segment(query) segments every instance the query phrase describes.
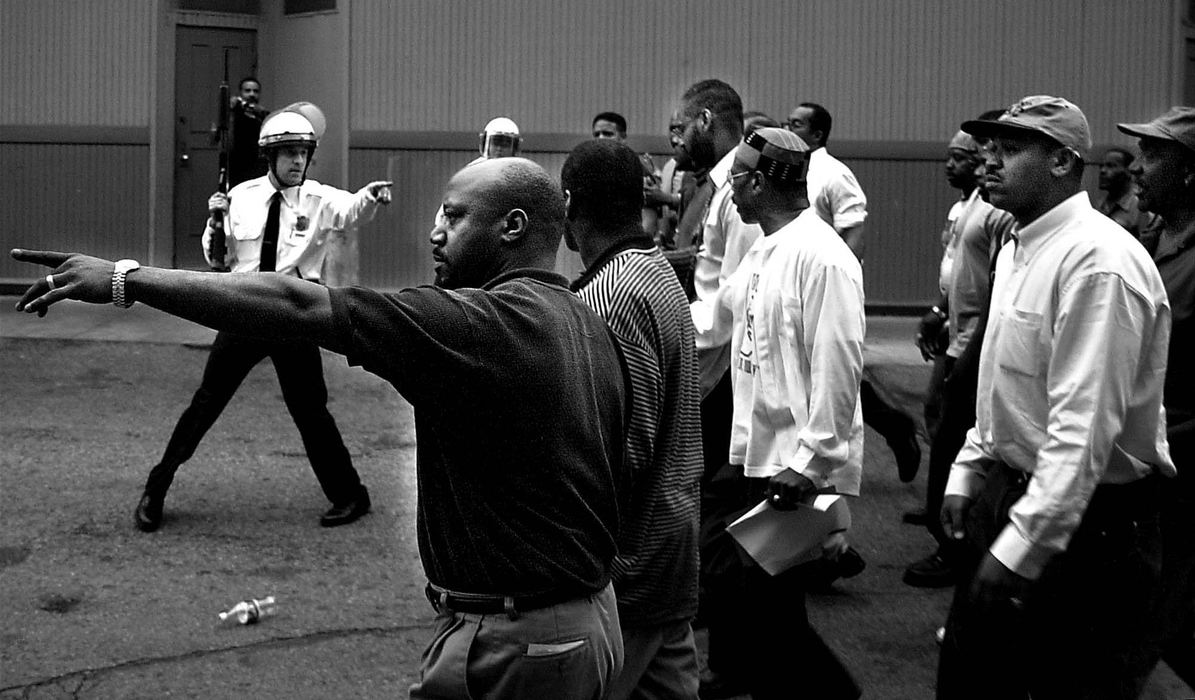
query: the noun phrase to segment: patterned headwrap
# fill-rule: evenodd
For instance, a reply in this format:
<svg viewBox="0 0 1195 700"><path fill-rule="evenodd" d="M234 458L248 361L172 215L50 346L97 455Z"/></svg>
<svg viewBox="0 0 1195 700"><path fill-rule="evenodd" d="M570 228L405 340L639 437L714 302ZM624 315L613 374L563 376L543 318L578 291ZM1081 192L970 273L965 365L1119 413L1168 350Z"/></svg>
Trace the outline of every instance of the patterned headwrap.
<svg viewBox="0 0 1195 700"><path fill-rule="evenodd" d="M784 129L765 127L757 130L746 136L737 149L735 158L752 170L757 170L773 181L784 182L802 182L806 180L810 148L800 137Z"/></svg>

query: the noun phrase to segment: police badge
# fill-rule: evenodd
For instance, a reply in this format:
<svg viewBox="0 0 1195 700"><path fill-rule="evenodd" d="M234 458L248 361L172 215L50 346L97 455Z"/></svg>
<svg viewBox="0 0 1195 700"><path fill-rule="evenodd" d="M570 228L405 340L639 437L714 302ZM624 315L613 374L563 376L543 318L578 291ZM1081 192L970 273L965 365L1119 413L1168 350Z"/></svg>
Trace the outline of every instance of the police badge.
<svg viewBox="0 0 1195 700"><path fill-rule="evenodd" d="M306 216L301 215L297 217L295 225L296 230L300 231L304 231L308 228L309 220Z"/></svg>

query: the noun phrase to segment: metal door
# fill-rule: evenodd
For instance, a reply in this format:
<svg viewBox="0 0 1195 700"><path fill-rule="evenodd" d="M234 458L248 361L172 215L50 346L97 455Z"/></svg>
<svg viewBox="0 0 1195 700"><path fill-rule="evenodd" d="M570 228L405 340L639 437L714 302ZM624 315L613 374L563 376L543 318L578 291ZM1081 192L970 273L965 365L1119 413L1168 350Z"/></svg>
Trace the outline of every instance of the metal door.
<svg viewBox="0 0 1195 700"><path fill-rule="evenodd" d="M178 26L176 38L175 91L174 246L173 264L178 269L208 270L202 253L201 238L207 215L207 200L216 189L218 178L218 150L212 138L218 117L218 93L224 74L224 55L228 54L230 94L237 95L237 83L243 77L256 74L256 32L249 30Z"/></svg>

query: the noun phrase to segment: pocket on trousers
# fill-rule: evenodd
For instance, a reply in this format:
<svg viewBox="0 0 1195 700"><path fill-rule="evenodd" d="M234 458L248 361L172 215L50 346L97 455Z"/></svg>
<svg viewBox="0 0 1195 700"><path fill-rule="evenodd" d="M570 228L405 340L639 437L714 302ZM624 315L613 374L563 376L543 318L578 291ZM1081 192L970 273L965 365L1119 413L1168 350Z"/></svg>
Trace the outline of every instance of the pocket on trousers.
<svg viewBox="0 0 1195 700"><path fill-rule="evenodd" d="M475 639L469 654L467 681L469 694L476 698L549 698L566 700L597 697L602 684L594 647L588 639L548 642L521 643L504 635L487 635L483 629Z"/></svg>
<svg viewBox="0 0 1195 700"><path fill-rule="evenodd" d="M525 654L526 657L544 657L557 656L568 652L587 644L585 639L567 642L546 644L542 643L534 643L528 644Z"/></svg>

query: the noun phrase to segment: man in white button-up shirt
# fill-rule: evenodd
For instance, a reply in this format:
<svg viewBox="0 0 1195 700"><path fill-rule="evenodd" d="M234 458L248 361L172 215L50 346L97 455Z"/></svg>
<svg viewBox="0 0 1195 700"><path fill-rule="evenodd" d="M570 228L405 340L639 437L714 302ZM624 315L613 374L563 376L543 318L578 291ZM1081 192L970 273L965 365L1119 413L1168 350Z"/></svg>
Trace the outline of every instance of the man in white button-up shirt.
<svg viewBox="0 0 1195 700"><path fill-rule="evenodd" d="M1162 398L1171 313L1161 278L1145 250L1123 229L1093 209L1081 185L1083 159L1092 145L1086 118L1075 105L1054 96L1025 97L994 121L967 121L962 128L982 140L991 204L1012 214L1018 225L998 257L989 323L980 361L976 424L952 467L942 513L946 533L966 541L974 558L960 581L947 624L939 669L938 698L1134 697L1140 684L1128 663L1142 640L1149 601L1158 592L1159 556L1158 504L1163 477L1175 475L1166 440Z"/></svg>
<svg viewBox="0 0 1195 700"><path fill-rule="evenodd" d="M843 239L810 208L805 186L809 147L797 136L779 128L762 128L747 136L734 153L727 175L733 201L744 221L759 225L763 232L713 298L693 303L692 312L700 343L730 343L734 407L729 462L742 472L737 507L745 511L767 497L773 508L792 509L821 490L858 496L863 460L863 426L859 395L865 325L862 268ZM833 699L858 697L859 691L847 671L810 626L804 605L809 572L798 567L772 577L756 565L740 566L737 595L727 595L729 619L710 618L710 632L730 633L738 650L746 688L755 698L803 697ZM809 671L794 679L789 666L796 660Z"/></svg>
<svg viewBox="0 0 1195 700"><path fill-rule="evenodd" d="M227 196L218 192L209 199L209 210L222 212L227 254L214 260L211 243L216 229L210 217L203 236L203 248L210 264L237 273L271 272L316 281L321 279L328 233L371 219L379 202L388 203L390 182L376 181L353 193L306 179L308 165L322 131L312 120L322 122L322 113L310 103L297 103L270 116L263 124L258 143L268 167L268 174L236 185ZM161 459L151 471L134 514L136 527L150 533L162 524L164 499L179 467L188 460L253 367L269 356L276 370L286 407L298 428L313 471L332 506L320 520L327 527L350 523L369 511L370 501L328 407L319 346L301 339L256 337L221 331L214 340L199 389L177 423Z"/></svg>

